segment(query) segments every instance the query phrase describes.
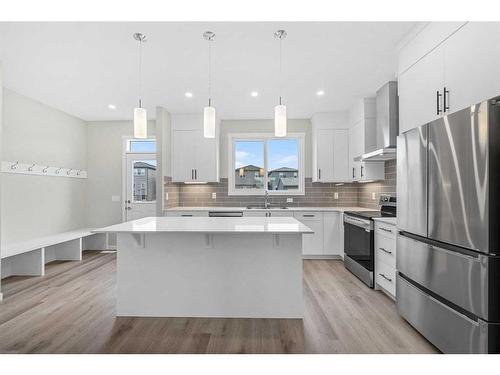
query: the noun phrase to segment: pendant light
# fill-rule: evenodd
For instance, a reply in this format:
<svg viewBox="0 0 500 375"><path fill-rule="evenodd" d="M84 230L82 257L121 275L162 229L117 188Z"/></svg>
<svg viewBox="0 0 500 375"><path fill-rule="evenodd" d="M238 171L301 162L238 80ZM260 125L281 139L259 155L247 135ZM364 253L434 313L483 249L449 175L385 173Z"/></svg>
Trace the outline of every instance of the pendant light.
<svg viewBox="0 0 500 375"><path fill-rule="evenodd" d="M274 33L274 37L279 40L279 89L280 93L279 100L279 105L275 106L275 137L285 137L287 134L287 121L286 106L282 102L282 40L286 38L287 34L285 30L278 30Z"/></svg>
<svg viewBox="0 0 500 375"><path fill-rule="evenodd" d="M147 40L145 35L141 33L136 33L132 36L139 42L139 83L138 87L139 91L139 96L138 107L134 109L134 138L147 138L147 111L142 106L142 44Z"/></svg>
<svg viewBox="0 0 500 375"><path fill-rule="evenodd" d="M204 138L215 138L216 128L216 115L215 108L211 104L211 43L215 38L215 32L207 31L203 34L203 38L208 41L208 106L204 107Z"/></svg>

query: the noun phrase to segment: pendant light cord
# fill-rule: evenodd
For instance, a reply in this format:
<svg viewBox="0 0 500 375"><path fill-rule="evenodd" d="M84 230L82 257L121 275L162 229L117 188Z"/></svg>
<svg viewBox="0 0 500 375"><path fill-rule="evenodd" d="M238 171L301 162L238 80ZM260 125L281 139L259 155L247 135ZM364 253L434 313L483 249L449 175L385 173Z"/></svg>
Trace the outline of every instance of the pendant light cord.
<svg viewBox="0 0 500 375"><path fill-rule="evenodd" d="M211 104L211 42L212 42L210 38L208 41L208 105L210 108Z"/></svg>
<svg viewBox="0 0 500 375"><path fill-rule="evenodd" d="M279 41L279 104L282 105L282 93L283 89L282 80L282 38L280 38Z"/></svg>
<svg viewBox="0 0 500 375"><path fill-rule="evenodd" d="M139 108L142 108L142 40L139 40L139 86Z"/></svg>

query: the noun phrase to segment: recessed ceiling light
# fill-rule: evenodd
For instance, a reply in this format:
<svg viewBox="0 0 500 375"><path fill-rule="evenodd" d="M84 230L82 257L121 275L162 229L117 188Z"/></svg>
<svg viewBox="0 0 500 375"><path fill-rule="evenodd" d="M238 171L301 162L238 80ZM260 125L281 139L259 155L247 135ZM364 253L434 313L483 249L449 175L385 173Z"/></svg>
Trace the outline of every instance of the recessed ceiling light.
<svg viewBox="0 0 500 375"><path fill-rule="evenodd" d="M117 107L116 106L112 104L108 104L108 108L112 110L116 110Z"/></svg>
<svg viewBox="0 0 500 375"><path fill-rule="evenodd" d="M322 96L326 93L322 90L320 90L316 92L316 95L318 96Z"/></svg>
<svg viewBox="0 0 500 375"><path fill-rule="evenodd" d="M193 96L193 93L189 92L186 92L185 95L185 97L190 98L194 97Z"/></svg>
<svg viewBox="0 0 500 375"><path fill-rule="evenodd" d="M252 97L256 97L260 94L258 92L254 91L252 91L251 94Z"/></svg>

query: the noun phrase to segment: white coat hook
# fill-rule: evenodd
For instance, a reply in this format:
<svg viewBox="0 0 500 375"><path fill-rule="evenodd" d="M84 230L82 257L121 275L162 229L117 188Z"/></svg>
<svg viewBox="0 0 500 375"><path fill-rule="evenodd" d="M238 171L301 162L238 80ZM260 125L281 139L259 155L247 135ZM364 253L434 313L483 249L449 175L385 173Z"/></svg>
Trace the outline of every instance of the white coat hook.
<svg viewBox="0 0 500 375"><path fill-rule="evenodd" d="M46 166L42 171L43 173L47 173L49 166Z"/></svg>
<svg viewBox="0 0 500 375"><path fill-rule="evenodd" d="M58 168L55 170L55 174L59 174L62 168Z"/></svg>
<svg viewBox="0 0 500 375"><path fill-rule="evenodd" d="M78 175L76 176L80 176L81 172L81 170L78 170L76 174Z"/></svg>
<svg viewBox="0 0 500 375"><path fill-rule="evenodd" d="M19 163L17 160L14 164L12 164L10 168L13 170L17 169L17 167Z"/></svg>
<svg viewBox="0 0 500 375"><path fill-rule="evenodd" d="M72 170L73 169L69 169L66 173L67 175L71 175L70 174Z"/></svg>
<svg viewBox="0 0 500 375"><path fill-rule="evenodd" d="M29 172L33 171L33 167L34 168L36 164L32 164L29 168L28 166L28 171L31 171Z"/></svg>

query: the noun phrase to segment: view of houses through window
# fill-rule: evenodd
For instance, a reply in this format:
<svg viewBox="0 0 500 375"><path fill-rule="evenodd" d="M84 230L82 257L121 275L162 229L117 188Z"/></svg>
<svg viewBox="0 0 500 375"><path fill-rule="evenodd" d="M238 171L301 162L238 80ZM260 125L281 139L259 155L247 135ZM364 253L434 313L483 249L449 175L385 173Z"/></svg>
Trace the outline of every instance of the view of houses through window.
<svg viewBox="0 0 500 375"><path fill-rule="evenodd" d="M301 171L299 171L299 138L293 138L279 139L271 138L269 139L241 140L236 140L234 148L235 172L234 185L235 189L264 189L267 183L267 190L272 191L295 190L299 190L299 179Z"/></svg>
<svg viewBox="0 0 500 375"><path fill-rule="evenodd" d="M150 202L156 200L156 160L143 160L139 161L134 161L133 168L133 196L134 202Z"/></svg>

